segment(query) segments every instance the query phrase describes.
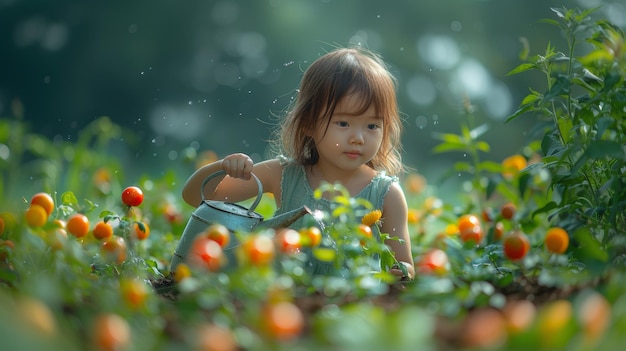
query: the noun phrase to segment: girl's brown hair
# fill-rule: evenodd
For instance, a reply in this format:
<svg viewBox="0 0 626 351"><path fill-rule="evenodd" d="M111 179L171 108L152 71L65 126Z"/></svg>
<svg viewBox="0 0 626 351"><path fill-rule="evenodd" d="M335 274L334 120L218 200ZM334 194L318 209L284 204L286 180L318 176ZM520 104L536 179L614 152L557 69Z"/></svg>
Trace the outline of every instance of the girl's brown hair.
<svg viewBox="0 0 626 351"><path fill-rule="evenodd" d="M383 118L383 137L379 151L367 165L377 171L383 171L390 175L397 175L405 170L400 156L402 124L398 110L396 98L396 80L378 55L361 48L341 48L330 52L320 57L305 71L295 103L287 113L278 131L279 137L274 139L278 144L278 148L283 155L302 165L315 165L319 158L312 136L316 129L322 126L327 128L337 104L345 97L354 93L361 98L362 104L357 114L363 113L373 104L376 114Z"/></svg>

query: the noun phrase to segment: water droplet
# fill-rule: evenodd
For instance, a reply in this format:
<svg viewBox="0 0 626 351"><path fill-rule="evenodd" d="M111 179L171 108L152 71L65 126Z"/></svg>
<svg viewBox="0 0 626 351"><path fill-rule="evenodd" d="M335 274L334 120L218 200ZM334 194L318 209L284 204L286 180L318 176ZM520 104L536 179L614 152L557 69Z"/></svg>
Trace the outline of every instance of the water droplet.
<svg viewBox="0 0 626 351"><path fill-rule="evenodd" d="M156 139L152 139L151 142L154 144L156 144Z"/></svg>
<svg viewBox="0 0 626 351"><path fill-rule="evenodd" d="M190 100L189 102L188 100L188 105L192 105L193 103L194 102Z"/></svg>
<svg viewBox="0 0 626 351"><path fill-rule="evenodd" d="M381 17L380 13L379 15L376 16L379 20Z"/></svg>

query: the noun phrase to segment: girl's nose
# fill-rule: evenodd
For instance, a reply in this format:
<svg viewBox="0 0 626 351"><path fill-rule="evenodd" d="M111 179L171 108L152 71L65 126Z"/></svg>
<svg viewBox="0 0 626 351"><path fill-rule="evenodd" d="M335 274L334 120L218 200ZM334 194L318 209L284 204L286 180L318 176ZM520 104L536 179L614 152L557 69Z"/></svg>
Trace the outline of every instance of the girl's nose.
<svg viewBox="0 0 626 351"><path fill-rule="evenodd" d="M364 140L362 131L358 130L356 130L351 134L350 139L350 144L363 144Z"/></svg>

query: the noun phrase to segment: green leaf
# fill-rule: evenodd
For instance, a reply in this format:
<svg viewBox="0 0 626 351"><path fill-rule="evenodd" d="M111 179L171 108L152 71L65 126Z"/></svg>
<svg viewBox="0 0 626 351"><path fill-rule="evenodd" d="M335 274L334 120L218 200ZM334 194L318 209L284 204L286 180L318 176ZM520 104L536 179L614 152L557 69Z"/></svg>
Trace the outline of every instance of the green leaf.
<svg viewBox="0 0 626 351"><path fill-rule="evenodd" d="M456 162L454 165L454 170L456 171L467 172L471 172L473 169L472 165L466 162Z"/></svg>
<svg viewBox="0 0 626 351"><path fill-rule="evenodd" d="M622 144L617 142L601 140L602 141L596 141L589 145L589 146L585 152L585 156L593 159L612 158L619 158L624 159L624 152Z"/></svg>
<svg viewBox="0 0 626 351"><path fill-rule="evenodd" d="M452 143L462 143L463 141L462 137L459 135L454 134L450 133L433 133L433 137L442 141Z"/></svg>
<svg viewBox="0 0 626 351"><path fill-rule="evenodd" d="M463 143L455 143L447 142L438 145L433 148L433 152L436 153L441 153L453 151L466 151L467 149L467 145Z"/></svg>
<svg viewBox="0 0 626 351"><path fill-rule="evenodd" d="M572 132L573 124L572 120L569 118L559 118L558 120L558 124L559 130L562 136L566 143L569 142L571 133Z"/></svg>
<svg viewBox="0 0 626 351"><path fill-rule="evenodd" d="M552 201L551 201L547 203L547 204L540 208L534 211L533 212L531 216L533 218L537 215L539 214L548 212L558 207L556 202Z"/></svg>
<svg viewBox="0 0 626 351"><path fill-rule="evenodd" d="M578 251L585 257L598 260L602 262L607 262L608 258L608 254L602 247L599 241L595 237L592 233L589 228L585 227L580 227L574 234L574 236L578 242L579 246Z"/></svg>
<svg viewBox="0 0 626 351"><path fill-rule="evenodd" d="M535 108L531 105L527 105L520 108L515 112L511 115L509 116L505 119L505 123L507 123L515 119L521 115L529 111L534 109Z"/></svg>
<svg viewBox="0 0 626 351"><path fill-rule="evenodd" d="M523 63L507 73L507 75L512 75L517 74L533 69L537 68L537 65L532 63Z"/></svg>
<svg viewBox="0 0 626 351"><path fill-rule="evenodd" d="M61 196L61 203L64 205L68 205L74 207L78 206L78 201L75 195L72 191L65 191Z"/></svg>
<svg viewBox="0 0 626 351"><path fill-rule="evenodd" d="M491 161L483 161L478 164L478 170L481 171L485 171L491 173L501 173L503 169L502 164L497 162Z"/></svg>
<svg viewBox="0 0 626 351"><path fill-rule="evenodd" d="M490 145L486 142L484 141L480 141L476 143L476 148L481 151L485 152L489 152L490 150Z"/></svg>
<svg viewBox="0 0 626 351"><path fill-rule="evenodd" d="M531 88L529 88L530 92L530 94L525 97L524 98L522 101L522 105L526 104L530 104L535 102L538 99L543 97L541 93Z"/></svg>
<svg viewBox="0 0 626 351"><path fill-rule="evenodd" d="M332 216L336 218L341 216L341 215L350 213L349 209L347 207L343 206L337 206L332 212Z"/></svg>

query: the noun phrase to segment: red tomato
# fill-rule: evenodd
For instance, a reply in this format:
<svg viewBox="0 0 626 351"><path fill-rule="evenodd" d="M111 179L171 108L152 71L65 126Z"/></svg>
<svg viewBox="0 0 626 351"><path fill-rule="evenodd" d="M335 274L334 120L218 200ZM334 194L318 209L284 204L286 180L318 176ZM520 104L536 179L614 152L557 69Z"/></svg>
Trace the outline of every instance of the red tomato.
<svg viewBox="0 0 626 351"><path fill-rule="evenodd" d="M130 206L140 206L143 201L144 197L143 193L141 189L135 186L130 186L125 189L122 193L122 201L125 205Z"/></svg>
<svg viewBox="0 0 626 351"><path fill-rule="evenodd" d="M214 272L218 271L222 266L225 261L225 257L221 246L215 241L203 236L198 236L193 242L188 258L190 264L197 267L202 267Z"/></svg>
<svg viewBox="0 0 626 351"><path fill-rule="evenodd" d="M503 248L505 256L511 260L515 261L524 258L528 252L530 248L530 243L528 238L526 234L518 230L516 230L506 235L503 240Z"/></svg>
<svg viewBox="0 0 626 351"><path fill-rule="evenodd" d="M424 274L429 274L434 273L440 275L446 273L449 269L449 259L445 251L438 249L432 249L420 257L416 258L415 262L415 267L417 272Z"/></svg>

